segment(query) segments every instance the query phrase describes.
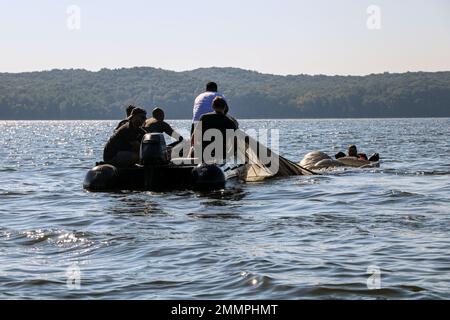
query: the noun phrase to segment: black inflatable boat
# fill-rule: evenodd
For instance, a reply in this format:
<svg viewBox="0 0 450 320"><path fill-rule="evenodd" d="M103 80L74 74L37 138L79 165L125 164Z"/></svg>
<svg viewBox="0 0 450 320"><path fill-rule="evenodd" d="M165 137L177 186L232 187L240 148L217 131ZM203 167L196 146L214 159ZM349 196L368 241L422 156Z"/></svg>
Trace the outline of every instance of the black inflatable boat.
<svg viewBox="0 0 450 320"><path fill-rule="evenodd" d="M214 164L194 164L194 159L178 159L175 161L169 161L168 150L163 135L153 133L145 135L141 143L140 154L140 164L127 168L118 168L110 164L100 164L89 170L86 175L83 186L86 190L93 191L134 190L151 190L149 191L190 189L197 190L216 190L224 188L227 180L238 177L240 172L244 169L244 165Z"/></svg>

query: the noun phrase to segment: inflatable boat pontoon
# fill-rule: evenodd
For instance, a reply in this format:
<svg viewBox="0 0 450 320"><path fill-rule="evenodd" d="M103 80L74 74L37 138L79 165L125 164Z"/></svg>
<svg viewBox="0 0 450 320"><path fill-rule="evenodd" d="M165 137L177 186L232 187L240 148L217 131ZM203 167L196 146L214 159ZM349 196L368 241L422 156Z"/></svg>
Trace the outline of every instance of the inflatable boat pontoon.
<svg viewBox="0 0 450 320"><path fill-rule="evenodd" d="M127 168L119 168L109 164L99 164L88 171L84 180L83 187L90 191L131 190L149 190L153 191L164 190L188 189L199 190L215 190L224 188L227 180L239 177L245 168L244 164L194 164L196 159L179 159L169 160L167 147L163 135L153 133L151 134L146 134L142 140L140 152L140 164Z"/></svg>

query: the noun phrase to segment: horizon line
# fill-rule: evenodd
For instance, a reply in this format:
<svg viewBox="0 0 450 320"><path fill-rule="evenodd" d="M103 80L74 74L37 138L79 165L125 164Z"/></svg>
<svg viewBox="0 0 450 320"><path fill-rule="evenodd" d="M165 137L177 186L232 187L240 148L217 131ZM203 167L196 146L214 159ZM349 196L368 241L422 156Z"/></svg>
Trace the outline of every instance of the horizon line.
<svg viewBox="0 0 450 320"><path fill-rule="evenodd" d="M199 70L204 69L235 69L250 72L254 72L263 75L279 76L283 77L294 76L327 76L331 77L335 76L342 77L362 77L374 75L391 74L423 73L437 73L450 72L450 70L428 71L421 70L417 71L408 71L398 72L386 71L374 73L362 74L332 74L334 73L326 74L322 73L310 74L305 73L291 74L279 74L275 73L263 72L257 70L247 69L240 67L234 67L230 66L222 67L216 66L204 67L200 67L192 69L180 70L176 70L166 69L161 67L149 66L133 66L131 67L117 67L113 68L103 67L98 69L76 68L60 68L44 69L28 71L20 71L6 72L0 71L0 74L14 74L37 73L41 73L55 71L85 71L94 73L99 72L106 70L110 71L114 71L126 69L135 69L144 68L160 70L172 72L177 73L185 73Z"/></svg>
<svg viewBox="0 0 450 320"><path fill-rule="evenodd" d="M376 119L381 120L390 120L413 119L450 119L450 116L410 116L406 117L404 116L392 117L394 116L384 117L380 116L370 117L365 116L363 117L298 117L268 118L253 118L239 117L240 120L251 121L279 121L302 120L372 120ZM95 122L102 121L117 121L124 120L120 118L110 119L67 119L69 118L61 119L4 119L0 118L0 122L7 122L24 121L35 122L50 121L54 122L85 121L91 121ZM192 121L192 118L169 118L164 121Z"/></svg>

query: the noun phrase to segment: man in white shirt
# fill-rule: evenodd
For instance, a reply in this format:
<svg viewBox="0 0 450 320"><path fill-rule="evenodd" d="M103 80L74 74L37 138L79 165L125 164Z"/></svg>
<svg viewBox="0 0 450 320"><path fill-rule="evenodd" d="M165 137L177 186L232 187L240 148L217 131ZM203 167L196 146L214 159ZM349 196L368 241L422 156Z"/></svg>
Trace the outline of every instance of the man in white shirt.
<svg viewBox="0 0 450 320"><path fill-rule="evenodd" d="M206 91L196 97L194 104L193 111L193 117L192 121L193 121L191 129L191 135L195 125L199 120L202 115L207 113L214 112L212 105L213 100L217 97L220 97L224 99L223 95L217 92L219 88L215 82L209 82L206 86Z"/></svg>

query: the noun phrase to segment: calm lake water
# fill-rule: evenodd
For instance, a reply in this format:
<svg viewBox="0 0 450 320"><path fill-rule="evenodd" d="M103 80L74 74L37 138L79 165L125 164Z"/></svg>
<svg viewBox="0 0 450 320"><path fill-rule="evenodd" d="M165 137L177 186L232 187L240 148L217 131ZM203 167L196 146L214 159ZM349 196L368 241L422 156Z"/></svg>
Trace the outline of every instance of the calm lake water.
<svg viewBox="0 0 450 320"><path fill-rule="evenodd" d="M297 163L309 151L320 150L332 155L352 142L368 154L379 152L382 158L381 167L376 169L342 169L321 175L283 178L255 184L232 184L225 190L207 194L185 191L158 193L147 192L89 193L82 189L84 174L101 158L103 146L117 121L0 121L0 298L217 299L351 299L355 298L374 299L450 299L450 118L436 119L384 119L241 121L242 128L277 128L281 131L280 153ZM80 270L80 285L67 285L67 273ZM175 128L188 130L189 121L171 121Z"/></svg>

